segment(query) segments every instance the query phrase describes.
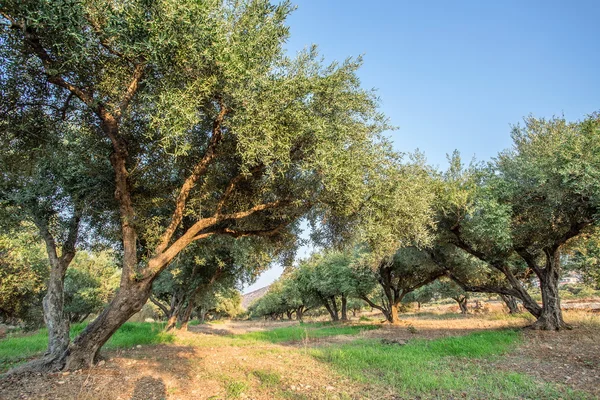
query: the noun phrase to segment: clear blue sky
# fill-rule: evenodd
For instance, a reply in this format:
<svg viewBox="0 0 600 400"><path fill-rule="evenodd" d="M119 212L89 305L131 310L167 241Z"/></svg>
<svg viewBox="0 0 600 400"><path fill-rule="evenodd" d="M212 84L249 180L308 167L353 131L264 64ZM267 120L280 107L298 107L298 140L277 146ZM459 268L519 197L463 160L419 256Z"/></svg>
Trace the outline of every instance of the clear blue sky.
<svg viewBox="0 0 600 400"><path fill-rule="evenodd" d="M518 123L530 113L541 118L564 114L567 119L578 119L600 108L600 1L510 0L496 1L478 0L463 1L321 0L296 0L297 9L287 21L292 33L286 49L292 53L315 43L327 62L364 55L364 65L359 74L364 88L376 88L381 99L381 109L399 129L389 133L398 151L413 151L417 148L424 152L431 164L444 168L446 154L458 149L466 160L476 155L478 160L488 160L504 148L510 147L510 125ZM278 267L263 275L257 283L245 291L264 286L272 282L282 272Z"/></svg>

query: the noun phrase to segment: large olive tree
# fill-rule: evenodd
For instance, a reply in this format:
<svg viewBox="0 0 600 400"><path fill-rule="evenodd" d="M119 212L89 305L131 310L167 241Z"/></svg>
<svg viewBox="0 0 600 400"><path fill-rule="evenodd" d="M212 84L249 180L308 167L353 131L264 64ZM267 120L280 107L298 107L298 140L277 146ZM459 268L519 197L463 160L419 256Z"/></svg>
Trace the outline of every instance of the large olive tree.
<svg viewBox="0 0 600 400"><path fill-rule="evenodd" d="M289 31L284 22L292 7L287 3L273 5L267 0L225 1L168 0L115 2L111 0L52 2L37 0L8 0L1 3L0 44L5 50L2 63L7 74L19 74L44 81L56 89L56 94L47 99L50 106L62 108L67 102L86 127L81 133L110 149L102 156L110 160L113 177L104 190L114 192L121 227L115 238L120 241L122 265L121 287L109 305L54 361L57 368L75 369L93 364L99 350L112 334L148 300L154 279L190 244L218 234L239 237L256 235L267 236L295 233L298 219L304 215L316 221L334 215L351 215L364 203L369 186L378 180L371 172L380 166L396 162L388 157L388 147L380 145L379 133L387 128L385 120L377 111L377 96L361 88L356 73L359 60L324 66L313 48L290 59L282 49Z"/></svg>

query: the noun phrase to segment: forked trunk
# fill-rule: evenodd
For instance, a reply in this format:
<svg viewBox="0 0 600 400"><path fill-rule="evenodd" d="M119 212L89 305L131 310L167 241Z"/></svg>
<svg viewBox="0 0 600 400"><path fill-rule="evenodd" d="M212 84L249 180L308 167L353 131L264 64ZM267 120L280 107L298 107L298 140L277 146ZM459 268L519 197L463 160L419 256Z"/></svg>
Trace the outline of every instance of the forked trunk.
<svg viewBox="0 0 600 400"><path fill-rule="evenodd" d="M466 315L468 312L468 298L466 297L457 297L453 299L458 303L461 313L461 314Z"/></svg>
<svg viewBox="0 0 600 400"><path fill-rule="evenodd" d="M328 300L324 299L323 302L324 305L326 309L329 313L332 320L332 321L336 321L339 319L337 314L337 310L336 309L334 313L334 310L329 303Z"/></svg>
<svg viewBox="0 0 600 400"><path fill-rule="evenodd" d="M347 313L347 299L345 295L342 295L341 298L341 319L342 321L346 321L348 320Z"/></svg>
<svg viewBox="0 0 600 400"><path fill-rule="evenodd" d="M190 297L190 299L181 319L181 324L180 329L184 331L187 331L190 318L194 308L194 303L192 299Z"/></svg>
<svg viewBox="0 0 600 400"><path fill-rule="evenodd" d="M68 354L66 358L65 370L74 370L91 367L97 359L100 348L105 344L118 328L143 307L150 295L151 289L151 282L145 281L130 284L122 287L114 298L98 317L86 327L76 339L72 343L68 350Z"/></svg>
<svg viewBox="0 0 600 400"><path fill-rule="evenodd" d="M333 296L331 296L331 302L332 306L331 306L333 313L333 320L335 321L339 321L339 312L335 297Z"/></svg>

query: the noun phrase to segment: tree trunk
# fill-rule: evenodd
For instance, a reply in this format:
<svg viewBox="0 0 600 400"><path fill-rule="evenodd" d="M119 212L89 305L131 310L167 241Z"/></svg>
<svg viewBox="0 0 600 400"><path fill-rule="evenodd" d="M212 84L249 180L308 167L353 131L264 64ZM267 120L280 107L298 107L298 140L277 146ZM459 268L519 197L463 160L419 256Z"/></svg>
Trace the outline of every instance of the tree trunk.
<svg viewBox="0 0 600 400"><path fill-rule="evenodd" d="M48 347L43 358L43 362L50 368L53 363L58 362L67 350L70 342L69 332L70 328L70 320L64 311L64 282L67 266L60 262L52 263L48 285L47 292L43 299L43 310L44 318L48 331Z"/></svg>
<svg viewBox="0 0 600 400"><path fill-rule="evenodd" d="M187 331L190 318L194 308L194 303L193 298L190 298L182 316L181 321L181 325L180 329L184 331Z"/></svg>
<svg viewBox="0 0 600 400"><path fill-rule="evenodd" d="M345 295L342 295L341 298L341 320L344 321L348 321L347 312L347 300Z"/></svg>
<svg viewBox="0 0 600 400"><path fill-rule="evenodd" d="M293 318L293 311L287 310L286 311L286 315L288 319L288 320L292 320Z"/></svg>
<svg viewBox="0 0 600 400"><path fill-rule="evenodd" d="M520 313L520 311L516 298L512 296L500 294L501 299L503 300L508 309L509 314L515 314Z"/></svg>
<svg viewBox="0 0 600 400"><path fill-rule="evenodd" d="M159 307L159 309L163 312L165 320L168 320L170 316L170 312L168 308L164 305L156 298L152 295L149 298L150 301L154 304Z"/></svg>
<svg viewBox="0 0 600 400"><path fill-rule="evenodd" d="M150 296L151 288L151 281L147 280L146 281L130 283L122 286L114 298L98 317L85 328L81 333L73 342L69 348L65 364L65 370L74 370L92 367L94 363L97 359L99 350L121 325L142 308Z"/></svg>
<svg viewBox="0 0 600 400"><path fill-rule="evenodd" d="M334 319L332 320L336 321L339 321L339 312L335 297L333 296L331 296L331 306L334 316L333 314Z"/></svg>
<svg viewBox="0 0 600 400"><path fill-rule="evenodd" d="M328 301L329 300L323 299L323 304L329 313L332 320L333 321L338 321L337 312L334 312L331 306Z"/></svg>
<svg viewBox="0 0 600 400"><path fill-rule="evenodd" d="M464 296L465 297L460 297L454 298L455 302L456 300L458 304L461 312L461 314L466 315L468 312L468 297Z"/></svg>
<svg viewBox="0 0 600 400"><path fill-rule="evenodd" d="M546 266L539 275L542 298L542 311L536 322L531 327L532 329L547 330L553 330L557 331L561 329L568 329L571 327L564 322L562 314L558 289L558 283L560 276L559 251L557 250L552 253L546 252Z"/></svg>
<svg viewBox="0 0 600 400"><path fill-rule="evenodd" d="M387 318L389 322L393 324L397 324L399 322L399 318L398 307L399 303L391 303L390 306L389 314L386 315Z"/></svg>
<svg viewBox="0 0 600 400"><path fill-rule="evenodd" d="M296 320L302 321L303 319L304 308L305 307L301 306L296 309Z"/></svg>

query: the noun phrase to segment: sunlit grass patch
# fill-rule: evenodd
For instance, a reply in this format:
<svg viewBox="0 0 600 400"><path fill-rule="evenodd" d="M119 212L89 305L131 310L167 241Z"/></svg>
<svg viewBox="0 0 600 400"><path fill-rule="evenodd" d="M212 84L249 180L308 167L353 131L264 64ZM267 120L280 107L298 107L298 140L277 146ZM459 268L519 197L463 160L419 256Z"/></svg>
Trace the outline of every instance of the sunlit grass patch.
<svg viewBox="0 0 600 400"><path fill-rule="evenodd" d="M300 341L339 335L353 335L358 334L363 331L377 329L380 327L376 325L339 325L303 324L299 325L277 328L271 330L252 332L234 336L235 339L242 340L246 340L265 341L273 343Z"/></svg>
<svg viewBox="0 0 600 400"><path fill-rule="evenodd" d="M391 389L402 397L412 398L418 396L425 398L443 395L444 399L455 396L473 398L560 398L566 395L549 384L539 384L526 375L495 370L473 360L500 356L514 348L521 341L519 332L509 330L474 333L466 336L447 338L432 341L414 340L403 346L393 346L382 344L378 341L362 339L347 344L331 346L310 350L317 359L331 364L341 373L360 382L371 383L383 388ZM569 391L569 398L586 398L583 394Z"/></svg>
<svg viewBox="0 0 600 400"><path fill-rule="evenodd" d="M279 385L281 381L281 377L278 373L262 370L255 370L251 373L260 381L262 387L271 388L275 388Z"/></svg>
<svg viewBox="0 0 600 400"><path fill-rule="evenodd" d="M4 371L21 362L41 354L46 350L48 338L48 334L46 329L42 329L33 333L27 335L7 338L0 341L0 371ZM138 345L144 345L173 342L174 338L173 334L162 331L164 324L152 323L134 323L128 322L119 328L106 344L103 348L107 349L126 348ZM70 335L72 339L79 334L85 327L87 323L75 324L71 327Z"/></svg>
<svg viewBox="0 0 600 400"><path fill-rule="evenodd" d="M226 396L229 399L236 399L240 398L249 387L246 382L240 381L230 381L226 383L225 382Z"/></svg>

